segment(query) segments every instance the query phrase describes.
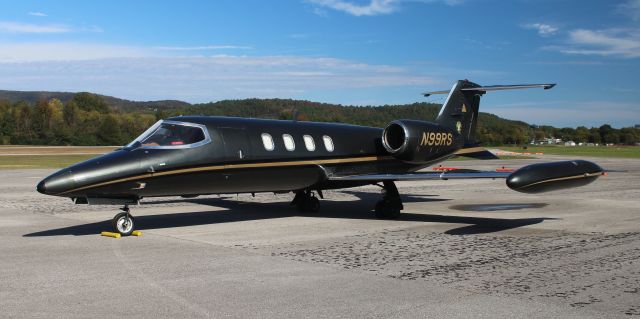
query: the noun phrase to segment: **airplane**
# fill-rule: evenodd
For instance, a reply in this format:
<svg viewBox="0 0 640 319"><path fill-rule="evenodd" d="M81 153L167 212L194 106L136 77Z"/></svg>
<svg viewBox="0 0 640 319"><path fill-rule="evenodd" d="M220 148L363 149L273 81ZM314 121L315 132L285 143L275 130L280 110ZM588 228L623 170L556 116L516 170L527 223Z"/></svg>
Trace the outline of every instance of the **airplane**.
<svg viewBox="0 0 640 319"><path fill-rule="evenodd" d="M374 184L382 187L382 199L375 204L375 216L382 219L397 219L404 207L395 182L411 180L439 180L473 178L504 178L508 187L519 192L536 193L584 185L592 182L605 172L596 164L585 160L564 161L529 165L512 172L461 170L437 172L418 172L423 169L456 156L479 158L497 158L479 145L474 138L481 95L492 91L535 88L552 89L556 84L503 85L481 86L467 80L458 80L449 91L436 91L423 94L449 94L434 122L405 119L394 120L384 128L378 128L345 124L227 117L181 116L160 120L127 145L114 151L60 170L40 181L36 188L40 193L71 198L75 204L122 205L121 212L113 217L114 230L123 235L130 235L134 229L134 221L128 205L137 204L145 197L178 196L189 198L201 195L266 192L295 194L292 203L302 212L318 212L323 190L347 188Z"/></svg>

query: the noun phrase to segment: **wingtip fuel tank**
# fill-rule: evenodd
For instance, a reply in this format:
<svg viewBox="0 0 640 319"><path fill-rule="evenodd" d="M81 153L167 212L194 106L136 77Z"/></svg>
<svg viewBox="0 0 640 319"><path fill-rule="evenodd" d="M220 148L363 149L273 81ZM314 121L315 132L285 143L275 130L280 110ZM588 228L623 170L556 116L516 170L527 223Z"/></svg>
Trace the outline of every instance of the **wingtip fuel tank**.
<svg viewBox="0 0 640 319"><path fill-rule="evenodd" d="M572 161L563 161L547 163L534 164L523 167L510 175L506 181L507 186L513 190L524 193L538 193L586 185L592 182L603 174L603 169L595 163L583 160L574 160Z"/></svg>

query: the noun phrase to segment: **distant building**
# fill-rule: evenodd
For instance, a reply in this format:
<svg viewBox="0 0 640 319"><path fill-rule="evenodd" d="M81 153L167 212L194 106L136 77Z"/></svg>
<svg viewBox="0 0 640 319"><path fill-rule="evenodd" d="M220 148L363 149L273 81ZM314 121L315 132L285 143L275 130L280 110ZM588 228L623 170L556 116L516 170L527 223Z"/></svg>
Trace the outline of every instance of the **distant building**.
<svg viewBox="0 0 640 319"><path fill-rule="evenodd" d="M544 137L546 138L544 138L537 140L532 140L530 143L530 144L535 145L559 145L563 144L563 140L559 138L552 137L548 138ZM574 144L573 146L575 146L575 141Z"/></svg>
<svg viewBox="0 0 640 319"><path fill-rule="evenodd" d="M544 145L549 145L560 144L562 143L562 139L551 137L549 138L544 138L540 140L539 140L537 144Z"/></svg>

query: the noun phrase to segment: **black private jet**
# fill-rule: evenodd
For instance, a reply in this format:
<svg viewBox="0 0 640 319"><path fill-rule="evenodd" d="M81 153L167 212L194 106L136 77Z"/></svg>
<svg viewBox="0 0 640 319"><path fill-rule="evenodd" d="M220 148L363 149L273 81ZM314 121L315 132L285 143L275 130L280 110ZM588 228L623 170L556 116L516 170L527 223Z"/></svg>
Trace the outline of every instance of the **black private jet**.
<svg viewBox="0 0 640 319"><path fill-rule="evenodd" d="M588 184L604 173L601 167L591 162L579 160L528 165L514 172L459 170L444 172L418 172L424 168L456 156L480 158L496 158L493 154L478 146L474 138L481 95L490 91L532 88L551 89L555 84L481 86L466 80L456 82L450 91L437 91L424 94L449 94L434 122L405 119L394 120L384 128L377 128L343 124L225 117L181 116L159 121L129 144L112 152L65 168L45 178L36 187L40 193L71 198L77 204L106 204L123 205L122 211L113 218L114 228L123 235L130 235L134 229L134 220L128 207L146 197L174 196L193 197L200 195L267 192L296 194L292 203L301 211L317 212L320 204L316 194L322 199L322 190L377 184L383 188L382 198L375 206L375 216L391 220L398 217L403 206L395 181L474 178L505 178L508 187L519 192L535 193Z"/></svg>

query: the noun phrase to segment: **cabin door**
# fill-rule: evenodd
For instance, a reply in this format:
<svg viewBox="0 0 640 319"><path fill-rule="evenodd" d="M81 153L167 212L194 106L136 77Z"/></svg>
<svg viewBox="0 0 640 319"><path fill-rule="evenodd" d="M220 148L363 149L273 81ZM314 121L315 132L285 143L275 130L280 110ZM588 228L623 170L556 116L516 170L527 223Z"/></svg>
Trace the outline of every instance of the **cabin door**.
<svg viewBox="0 0 640 319"><path fill-rule="evenodd" d="M219 128L223 138L225 147L225 156L227 160L232 161L240 161L251 158L251 152L250 141L248 136L245 130L240 128Z"/></svg>

